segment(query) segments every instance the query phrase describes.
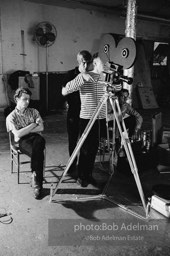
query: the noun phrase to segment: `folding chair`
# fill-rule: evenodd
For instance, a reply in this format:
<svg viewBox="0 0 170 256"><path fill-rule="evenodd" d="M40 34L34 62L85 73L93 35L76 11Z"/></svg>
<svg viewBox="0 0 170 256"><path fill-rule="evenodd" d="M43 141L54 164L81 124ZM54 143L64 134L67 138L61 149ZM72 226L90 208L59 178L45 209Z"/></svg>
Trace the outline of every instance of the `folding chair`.
<svg viewBox="0 0 170 256"><path fill-rule="evenodd" d="M14 137L12 132L10 131L9 132L10 153L10 157L11 169L11 173L14 173L14 165L16 166L17 170L17 181L19 185L20 183L20 178L21 166L25 164L31 164L31 160L30 157L20 151L19 147L20 146L15 143L14 142ZM44 164L43 173L43 177L45 177L45 172L46 154L46 149L44 149ZM27 156L28 160L22 160L21 157L23 156Z"/></svg>

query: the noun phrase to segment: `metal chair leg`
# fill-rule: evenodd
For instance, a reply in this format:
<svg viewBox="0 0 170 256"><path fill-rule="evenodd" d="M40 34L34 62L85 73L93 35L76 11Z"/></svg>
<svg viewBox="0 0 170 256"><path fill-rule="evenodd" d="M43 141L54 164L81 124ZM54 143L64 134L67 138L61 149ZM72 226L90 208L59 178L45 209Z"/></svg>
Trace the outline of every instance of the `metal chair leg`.
<svg viewBox="0 0 170 256"><path fill-rule="evenodd" d="M19 185L19 181L20 169L20 156L21 155L17 154L17 175L18 183Z"/></svg>
<svg viewBox="0 0 170 256"><path fill-rule="evenodd" d="M11 173L13 173L13 167L14 155L12 154L14 154L12 150L11 151L10 153L11 157Z"/></svg>
<svg viewBox="0 0 170 256"><path fill-rule="evenodd" d="M46 160L46 147L44 150L44 155L43 168L43 180L45 183L45 174Z"/></svg>

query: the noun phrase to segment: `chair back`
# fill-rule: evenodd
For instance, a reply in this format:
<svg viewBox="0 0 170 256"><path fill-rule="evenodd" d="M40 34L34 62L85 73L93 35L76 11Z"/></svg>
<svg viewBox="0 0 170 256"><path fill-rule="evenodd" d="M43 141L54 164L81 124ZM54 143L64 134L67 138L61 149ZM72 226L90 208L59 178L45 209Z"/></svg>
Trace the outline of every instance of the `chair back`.
<svg viewBox="0 0 170 256"><path fill-rule="evenodd" d="M9 131L9 139L10 149L14 150L16 150L14 151L19 150L19 144L15 143L14 138L14 134L11 132L13 131Z"/></svg>

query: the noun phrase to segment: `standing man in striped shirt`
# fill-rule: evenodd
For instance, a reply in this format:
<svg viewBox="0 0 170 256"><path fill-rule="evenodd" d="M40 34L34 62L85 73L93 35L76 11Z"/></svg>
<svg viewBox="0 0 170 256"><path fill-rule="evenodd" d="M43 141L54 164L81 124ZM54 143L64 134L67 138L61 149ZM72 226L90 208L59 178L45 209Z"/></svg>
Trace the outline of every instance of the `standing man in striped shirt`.
<svg viewBox="0 0 170 256"><path fill-rule="evenodd" d="M36 109L28 107L30 100L31 94L32 94L30 90L26 88L18 88L14 95L14 101L16 102L16 106L14 110L7 116L6 121L7 131L13 133L14 137L14 142L17 146L19 145L20 150L25 154L31 157L32 180L32 184L34 191L34 196L36 199L40 199L42 190L43 178L44 156L45 140L40 134L44 129L43 121L39 113Z"/></svg>
<svg viewBox="0 0 170 256"><path fill-rule="evenodd" d="M81 105L80 116L80 135L82 135L98 104L105 92L105 87L102 82L103 80L101 75L104 69L103 64L100 58L96 54L93 59L93 70L88 72L85 71L85 67L86 63L80 63L79 70L81 73L74 79L66 84L66 87L62 88L62 93L64 96L75 91L79 90L80 92ZM92 173L97 152L99 143L99 138L100 136L99 131L102 126L106 128L105 124L106 120L106 106L103 106L98 116L98 118L95 122L89 133L80 150L80 153L78 165L78 178L77 182L80 186L85 187L89 184L96 185L96 182L92 176Z"/></svg>
<svg viewBox="0 0 170 256"><path fill-rule="evenodd" d="M72 93L67 95L66 100L68 104L67 115L67 125L68 139L68 143L69 155L71 156L77 144L79 136L79 130L80 112L81 104L79 91L75 91ZM79 70L79 66L83 65L84 71L84 72L91 69L92 60L92 56L88 51L84 50L81 50L77 55L77 59L78 65L75 69L68 72L67 82L74 79L80 72ZM76 157L69 169L68 172L69 175L74 178L77 176L77 157Z"/></svg>

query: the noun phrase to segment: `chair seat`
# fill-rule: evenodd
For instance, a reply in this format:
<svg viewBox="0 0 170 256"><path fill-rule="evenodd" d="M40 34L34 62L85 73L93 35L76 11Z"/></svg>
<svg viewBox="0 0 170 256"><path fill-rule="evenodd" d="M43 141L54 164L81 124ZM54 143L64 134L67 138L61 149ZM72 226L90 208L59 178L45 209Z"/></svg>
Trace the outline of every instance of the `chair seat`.
<svg viewBox="0 0 170 256"><path fill-rule="evenodd" d="M26 164L31 164L31 157L22 152L21 151L19 147L19 143L14 142L14 137L11 131L9 131L9 139L10 145L11 161L11 173L15 172L14 171L13 168L15 163L16 169L17 167L18 185L20 182L20 178L19 180L20 174L20 169L21 165ZM45 170L46 154L46 147L44 150L44 163L43 178L45 175ZM24 155L28 157L29 158L28 160L23 157L22 158L22 154L24 157Z"/></svg>

